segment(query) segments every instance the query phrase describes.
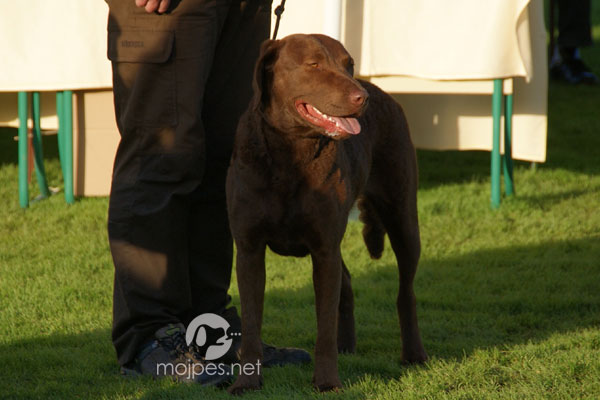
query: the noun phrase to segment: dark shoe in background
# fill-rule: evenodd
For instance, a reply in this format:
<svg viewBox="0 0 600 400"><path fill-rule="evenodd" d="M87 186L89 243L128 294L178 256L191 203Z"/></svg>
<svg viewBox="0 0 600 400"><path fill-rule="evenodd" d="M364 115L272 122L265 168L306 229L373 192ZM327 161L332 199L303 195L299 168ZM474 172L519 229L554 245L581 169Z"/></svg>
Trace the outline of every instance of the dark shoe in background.
<svg viewBox="0 0 600 400"><path fill-rule="evenodd" d="M560 56L554 56L550 69L550 78L557 81L560 81L575 85L580 84L597 85L600 81L598 78L582 60L580 57L578 49L574 48L561 48L559 51Z"/></svg>
<svg viewBox="0 0 600 400"><path fill-rule="evenodd" d="M169 377L181 382L196 383L209 386L220 386L229 383L232 378L230 366L219 364L210 369L205 369L207 363L196 355L194 349L187 345L185 337L185 327L181 324L170 324L156 331L154 340L143 348L134 362L121 368L121 374L128 376L146 375L155 378Z"/></svg>
<svg viewBox="0 0 600 400"><path fill-rule="evenodd" d="M575 58L565 63L566 67L579 79L579 83L594 85L599 83L598 76L594 75L587 65L579 58Z"/></svg>

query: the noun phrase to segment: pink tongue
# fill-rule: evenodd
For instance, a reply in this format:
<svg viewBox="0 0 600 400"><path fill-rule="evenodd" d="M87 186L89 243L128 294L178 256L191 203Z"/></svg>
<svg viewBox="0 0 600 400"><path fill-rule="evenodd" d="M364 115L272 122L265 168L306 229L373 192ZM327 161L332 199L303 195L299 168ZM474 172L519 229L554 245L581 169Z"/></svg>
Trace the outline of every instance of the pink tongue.
<svg viewBox="0 0 600 400"><path fill-rule="evenodd" d="M347 118L335 117L331 117L336 121L338 130L341 130L347 133L355 135L360 133L361 129L360 124L356 118Z"/></svg>
<svg viewBox="0 0 600 400"><path fill-rule="evenodd" d="M322 114L311 105L306 103L306 108L311 115L321 120L323 124L317 124L323 127L329 132L343 132L354 135L359 134L361 130L360 124L356 118L346 118L340 117L326 116Z"/></svg>

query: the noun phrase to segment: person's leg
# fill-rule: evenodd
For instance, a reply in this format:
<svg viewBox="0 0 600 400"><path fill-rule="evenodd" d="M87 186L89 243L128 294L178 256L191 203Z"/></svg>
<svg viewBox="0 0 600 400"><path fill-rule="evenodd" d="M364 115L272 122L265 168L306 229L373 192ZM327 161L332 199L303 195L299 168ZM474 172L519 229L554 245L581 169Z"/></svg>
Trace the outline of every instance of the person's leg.
<svg viewBox="0 0 600 400"><path fill-rule="evenodd" d="M581 83L594 84L598 83L598 78L592 73L590 69L581 59L579 52L580 47L592 45L591 28L590 0L578 0L574 1L564 0L558 0L558 22L559 34L557 42L557 47L550 70L552 78L574 84Z"/></svg>
<svg viewBox="0 0 600 400"><path fill-rule="evenodd" d="M230 332L241 332L241 323L237 310L233 307L226 309L230 299L227 293L230 285L233 249L233 242L229 228L226 205L225 180L233 146L233 142L238 120L247 107L251 98L254 67L258 57L261 43L269 37L271 0L233 0L232 4L216 49L214 62L206 88L202 118L206 133L207 157L205 175L201 185L192 195L190 226L190 275L192 291L192 306L188 321L201 314L209 312L220 314L231 324ZM263 344L263 363L265 367L289 364L298 364L310 362L310 356L305 350L277 347ZM230 350L220 361L225 362L236 362L239 345L239 335Z"/></svg>
<svg viewBox="0 0 600 400"><path fill-rule="evenodd" d="M163 15L149 14L136 7L133 0L109 0L110 12L108 49L112 61L116 113L121 139L115 160L109 210L109 240L115 266L113 318L113 341L120 365L130 364L143 344L153 339L156 330L169 323L176 323L192 306L188 249L190 242L187 229L190 219L190 195L199 185L204 174L205 154L204 129L200 118L204 91L218 38L230 1L189 0L174 1L169 12Z"/></svg>
<svg viewBox="0 0 600 400"><path fill-rule="evenodd" d="M574 48L591 45L592 41L591 37L590 4L590 0L558 0L558 23L559 35L557 40L559 47L570 48Z"/></svg>
<svg viewBox="0 0 600 400"><path fill-rule="evenodd" d="M207 83L202 114L202 119L206 134L207 159L204 178L200 187L193 193L189 226L190 240L190 282L192 289L192 307L188 320L207 312L223 314L229 301L228 291L230 284L233 253L233 244L227 216L225 192L225 180L231 154L235 132L239 118L247 106L252 94L252 76L261 43L269 37L271 0L233 0L217 45L212 69ZM237 324L235 311L226 314L233 324Z"/></svg>

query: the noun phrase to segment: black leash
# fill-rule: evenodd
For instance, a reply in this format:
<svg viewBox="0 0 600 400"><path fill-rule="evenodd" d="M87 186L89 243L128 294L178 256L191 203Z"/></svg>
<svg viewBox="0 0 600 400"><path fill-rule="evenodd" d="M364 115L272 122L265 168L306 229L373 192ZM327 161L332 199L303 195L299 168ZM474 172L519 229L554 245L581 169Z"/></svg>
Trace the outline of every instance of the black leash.
<svg viewBox="0 0 600 400"><path fill-rule="evenodd" d="M279 27L281 16L283 13L286 0L282 0L279 6L275 8L274 13L277 17L272 40L276 39Z"/></svg>

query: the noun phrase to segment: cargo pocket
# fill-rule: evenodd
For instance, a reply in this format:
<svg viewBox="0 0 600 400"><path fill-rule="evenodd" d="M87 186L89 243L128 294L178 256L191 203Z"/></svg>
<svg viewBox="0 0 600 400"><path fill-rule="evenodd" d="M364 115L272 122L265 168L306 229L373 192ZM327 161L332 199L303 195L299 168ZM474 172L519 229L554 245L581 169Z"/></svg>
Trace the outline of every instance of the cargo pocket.
<svg viewBox="0 0 600 400"><path fill-rule="evenodd" d="M109 31L108 38L108 58L112 61L113 65L115 104L117 116L125 131L141 126L175 126L177 122L176 77L173 53L174 35L173 31L131 30Z"/></svg>

